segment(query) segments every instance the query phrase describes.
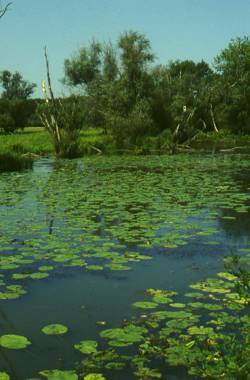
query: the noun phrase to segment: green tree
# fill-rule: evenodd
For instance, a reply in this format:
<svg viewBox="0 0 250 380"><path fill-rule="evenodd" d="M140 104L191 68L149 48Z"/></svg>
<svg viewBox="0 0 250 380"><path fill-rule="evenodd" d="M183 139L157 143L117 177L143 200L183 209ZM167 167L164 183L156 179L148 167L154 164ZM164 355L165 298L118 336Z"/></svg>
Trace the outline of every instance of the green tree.
<svg viewBox="0 0 250 380"><path fill-rule="evenodd" d="M21 74L18 72L13 73L13 75L9 70L5 70L0 73L0 84L3 88L2 97L3 98L11 100L16 99L21 99L25 100L29 98L33 93L36 86L35 84L23 79Z"/></svg>
<svg viewBox="0 0 250 380"><path fill-rule="evenodd" d="M88 48L83 47L70 59L66 59L64 63L64 68L65 74L64 83L73 86L81 85L82 86L88 87L91 83L99 78L101 74L102 52L102 47L100 43L93 41Z"/></svg>
<svg viewBox="0 0 250 380"><path fill-rule="evenodd" d="M17 72L13 74L7 70L5 70L0 73L0 84L3 89L0 100L0 108L1 112L0 123L0 129L7 133L11 133L19 128L23 129L28 123L30 117L35 111L36 106L35 102L29 99L33 92L35 87L35 85L23 79L20 73Z"/></svg>
<svg viewBox="0 0 250 380"><path fill-rule="evenodd" d="M250 41L249 37L232 39L227 48L223 49L219 55L215 58L214 65L219 78L218 83L220 87L219 89L221 96L220 112L224 117L224 123L232 130L237 133L250 133Z"/></svg>
<svg viewBox="0 0 250 380"><path fill-rule="evenodd" d="M152 122L151 98L153 82L150 70L150 64L153 62L154 56L151 51L150 42L142 35L135 32L128 32L121 35L116 45L108 44L101 44L97 42L91 43L88 48L81 48L77 54L72 58L65 61L65 75L64 82L72 86L82 86L84 90L86 105L86 117L88 122L95 125L102 125L106 131L112 135L117 145L122 146L124 141L136 141L140 133L146 133L145 128L137 127L142 125L142 109L145 117L150 119L144 124L150 126L148 132L152 130L151 126ZM138 115L138 121L135 120Z"/></svg>

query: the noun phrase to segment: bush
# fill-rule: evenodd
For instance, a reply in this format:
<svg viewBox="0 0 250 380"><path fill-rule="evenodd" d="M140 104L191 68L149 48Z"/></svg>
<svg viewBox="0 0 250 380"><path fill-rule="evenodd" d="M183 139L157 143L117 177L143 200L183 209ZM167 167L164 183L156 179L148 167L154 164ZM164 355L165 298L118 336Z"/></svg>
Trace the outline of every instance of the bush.
<svg viewBox="0 0 250 380"><path fill-rule="evenodd" d="M14 152L3 152L1 153L0 154L0 172L3 171L13 171L27 169L31 168L33 163L33 159L30 157L25 156L18 154Z"/></svg>
<svg viewBox="0 0 250 380"><path fill-rule="evenodd" d="M150 114L150 107L145 100L140 100L142 101L137 102L133 109L128 115L124 115L112 112L106 118L106 129L110 131L115 143L117 149L130 148L137 144L141 137L154 133L154 124Z"/></svg>
<svg viewBox="0 0 250 380"><path fill-rule="evenodd" d="M29 100L15 99L11 100L5 99L0 99L0 130L6 133L12 133L16 130L20 128L20 129L24 129L28 124L30 118L33 113L34 115L36 105L33 101Z"/></svg>
<svg viewBox="0 0 250 380"><path fill-rule="evenodd" d="M2 131L6 133L10 133L14 132L16 128L15 126L15 122L12 116L8 113L4 113L0 114L0 131Z"/></svg>
<svg viewBox="0 0 250 380"><path fill-rule="evenodd" d="M44 126L50 134L55 150L56 156L67 158L74 158L81 155L80 146L80 131L84 124L82 109L82 103L81 98L73 96L63 99L47 99L46 103L40 105L38 111Z"/></svg>

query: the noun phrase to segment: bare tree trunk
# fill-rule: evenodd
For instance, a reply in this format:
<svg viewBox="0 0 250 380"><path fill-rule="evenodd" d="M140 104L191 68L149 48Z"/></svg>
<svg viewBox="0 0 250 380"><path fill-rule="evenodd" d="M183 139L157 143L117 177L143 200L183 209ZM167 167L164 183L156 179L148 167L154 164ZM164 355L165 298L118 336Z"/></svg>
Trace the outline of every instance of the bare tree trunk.
<svg viewBox="0 0 250 380"><path fill-rule="evenodd" d="M219 131L216 124L214 116L212 104L210 104L209 109L210 114L212 121L213 127L215 132L218 133Z"/></svg>
<svg viewBox="0 0 250 380"><path fill-rule="evenodd" d="M48 87L50 98L51 104L52 102L53 111L51 114L51 126L50 123L46 122L45 125L49 124L56 141L56 150L59 150L59 148L61 140L61 136L59 128L57 119L58 113L57 106L55 102L55 99L54 94L52 89L50 73L49 64L46 47L44 49L44 53L46 66L46 70Z"/></svg>

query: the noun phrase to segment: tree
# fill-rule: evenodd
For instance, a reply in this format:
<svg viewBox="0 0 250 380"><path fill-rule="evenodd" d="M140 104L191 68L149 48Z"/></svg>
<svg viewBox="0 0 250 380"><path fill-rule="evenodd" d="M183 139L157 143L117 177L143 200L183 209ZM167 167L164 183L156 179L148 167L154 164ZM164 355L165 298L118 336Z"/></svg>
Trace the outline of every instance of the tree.
<svg viewBox="0 0 250 380"><path fill-rule="evenodd" d="M13 74L7 70L5 70L0 73L0 84L3 88L2 97L9 100L18 99L26 100L27 99L32 95L36 86L34 83L30 83L30 82L23 79L21 74L18 72L13 73Z"/></svg>
<svg viewBox="0 0 250 380"><path fill-rule="evenodd" d="M35 103L29 99L33 92L36 85L28 82L22 78L21 74L17 72L13 74L7 70L0 72L0 85L2 86L3 90L0 101L1 118L0 123L0 128L6 133L10 133L14 131L19 128L23 129L27 124L31 115L35 112Z"/></svg>
<svg viewBox="0 0 250 380"><path fill-rule="evenodd" d="M65 73L64 83L73 86L81 85L82 86L89 86L91 82L98 79L100 75L101 58L102 48L101 44L93 40L88 48L84 47L80 49L78 53L74 55L71 59L66 59L64 63L64 67Z"/></svg>
<svg viewBox="0 0 250 380"><path fill-rule="evenodd" d="M60 99L55 97L52 87L48 57L46 47L44 52L47 76L47 88L44 80L42 87L45 98L45 103L39 107L38 113L41 119L42 123L49 133L52 139L56 155L61 157L70 158L77 157L80 153L80 129L83 123L81 105L81 98L74 96L67 98Z"/></svg>
<svg viewBox="0 0 250 380"><path fill-rule="evenodd" d="M175 137L179 142L186 142L193 138L200 130L211 130L218 131L214 113L214 105L217 99L214 92L215 74L207 63L203 61L196 63L190 60L178 61L170 62L165 69L165 80L163 86L168 89L167 95L170 106L170 111L174 121Z"/></svg>
<svg viewBox="0 0 250 380"><path fill-rule="evenodd" d="M1 0L0 2L0 18L2 18L7 11L10 6L12 3L10 2L4 5L3 6Z"/></svg>
<svg viewBox="0 0 250 380"><path fill-rule="evenodd" d="M123 82L123 84L129 93L131 104L133 107L139 98L143 98L148 96L148 92L150 87L150 81L149 68L150 64L154 61L154 55L151 51L151 46L149 40L143 35L136 32L131 31L125 33L121 35L118 42L118 46L120 50L120 55L122 70L121 79Z"/></svg>
<svg viewBox="0 0 250 380"><path fill-rule="evenodd" d="M218 74L221 96L221 112L224 116L224 123L236 133L248 133L250 130L250 41L249 37L245 37L241 38L232 39L227 48L223 49L221 53L215 58L214 66Z"/></svg>
<svg viewBox="0 0 250 380"><path fill-rule="evenodd" d="M152 130L151 126L154 124L151 116L152 112L151 99L153 82L150 70L150 64L154 61L154 56L151 51L150 43L145 36L135 32L127 32L121 35L115 46L109 43L107 44L101 44L95 41L91 43L89 47L82 47L77 54L70 59L65 60L65 75L64 82L72 86L81 86L83 89L87 106L86 118L89 123L96 125L102 125L105 131L111 134L119 147L123 145L125 139L131 142L136 141L140 133L146 133ZM145 125L149 126L147 132L142 125L143 119ZM144 120L148 118L147 122Z"/></svg>

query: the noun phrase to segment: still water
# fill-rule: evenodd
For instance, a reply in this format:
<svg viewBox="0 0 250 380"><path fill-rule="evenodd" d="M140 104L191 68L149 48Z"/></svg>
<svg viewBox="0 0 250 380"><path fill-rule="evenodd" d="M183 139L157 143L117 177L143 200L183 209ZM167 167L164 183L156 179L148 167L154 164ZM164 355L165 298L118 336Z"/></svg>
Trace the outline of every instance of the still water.
<svg viewBox="0 0 250 380"><path fill-rule="evenodd" d="M74 369L83 356L73 346L81 340L97 340L104 349L105 342L101 341L99 334L103 329L117 327L125 321L144 312L131 306L134 302L146 300L145 290L149 288L174 290L183 295L190 284L207 278L223 270L223 256L235 254L242 255L249 249L250 233L250 178L249 157L241 155L227 156L188 156L182 155L174 157L157 156L149 157L96 157L70 161L37 160L30 171L0 174L0 271L1 275L0 302L0 317L1 335L12 334L25 336L33 343L24 350L0 349L0 371L6 371L13 380L39 378L39 371L51 369ZM68 334L61 336L46 336L40 329L52 323L61 323L69 328ZM169 370L167 379L189 379L183 371ZM117 373L108 373L109 379L132 379L131 375L124 370ZM97 321L106 321L105 327L98 325ZM20 285L10 291L9 285Z"/></svg>

